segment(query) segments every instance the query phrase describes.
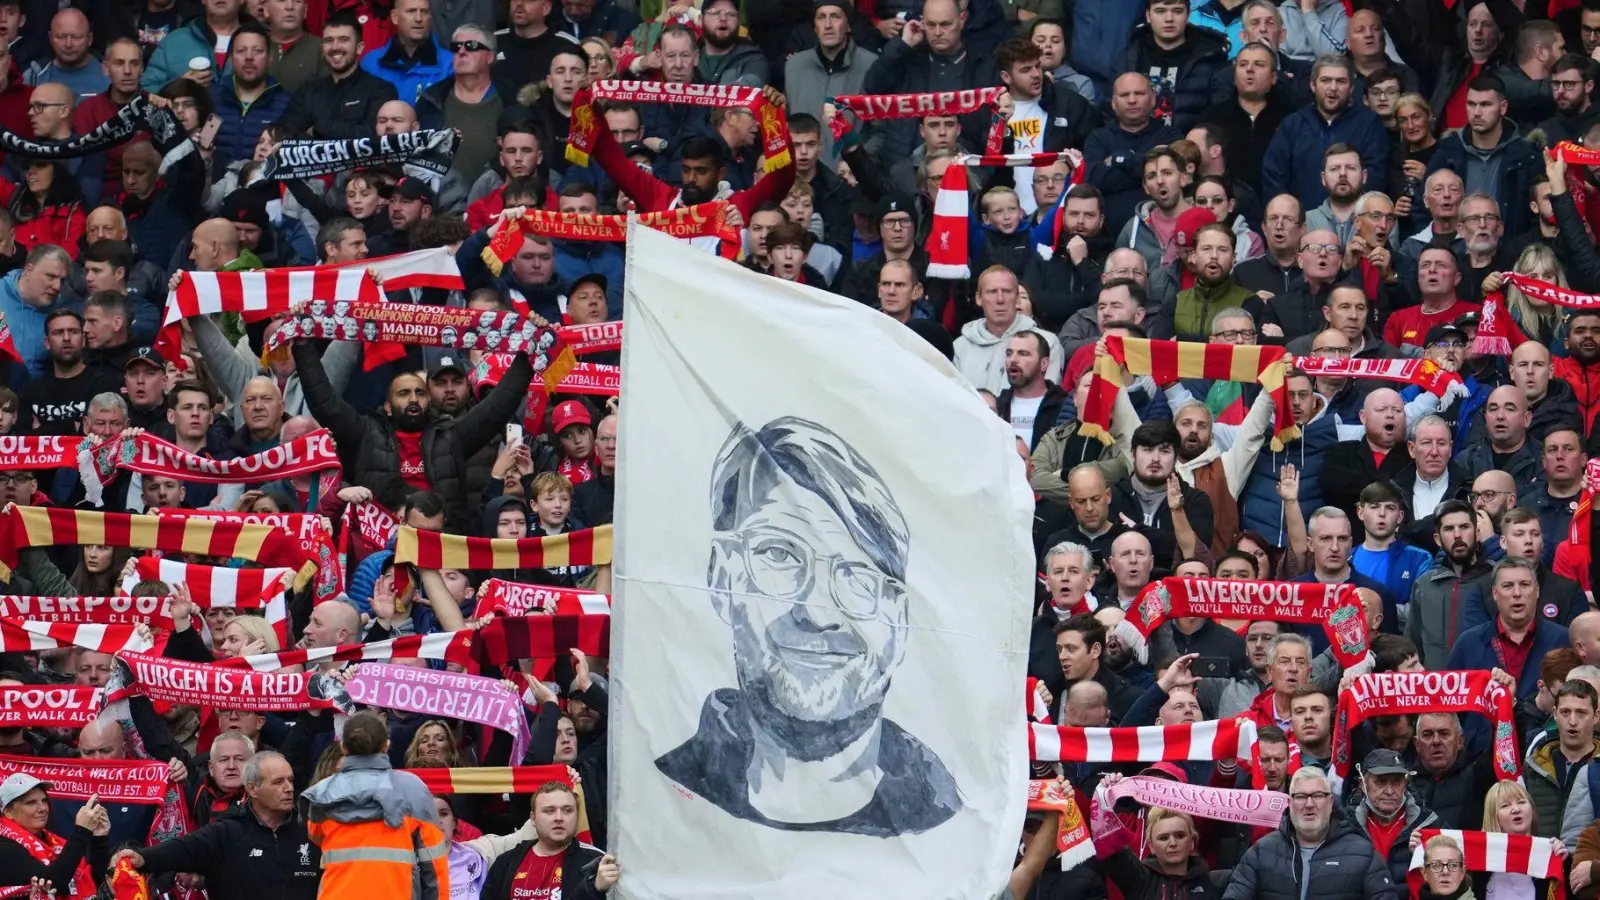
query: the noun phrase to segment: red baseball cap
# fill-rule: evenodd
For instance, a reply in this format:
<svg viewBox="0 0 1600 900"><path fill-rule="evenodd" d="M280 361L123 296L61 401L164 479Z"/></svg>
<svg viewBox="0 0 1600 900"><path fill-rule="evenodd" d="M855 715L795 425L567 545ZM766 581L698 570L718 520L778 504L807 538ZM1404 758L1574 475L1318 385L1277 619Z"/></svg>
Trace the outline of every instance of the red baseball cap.
<svg viewBox="0 0 1600 900"><path fill-rule="evenodd" d="M1198 230L1205 225L1218 222L1216 217L1209 209L1202 207L1193 207L1178 216L1175 232L1174 240L1179 247L1186 249L1192 248L1195 244Z"/></svg>
<svg viewBox="0 0 1600 900"><path fill-rule="evenodd" d="M570 400L561 403L556 406L552 414L552 431L558 435L569 426L576 425L592 425L592 418L587 408L580 401Z"/></svg>

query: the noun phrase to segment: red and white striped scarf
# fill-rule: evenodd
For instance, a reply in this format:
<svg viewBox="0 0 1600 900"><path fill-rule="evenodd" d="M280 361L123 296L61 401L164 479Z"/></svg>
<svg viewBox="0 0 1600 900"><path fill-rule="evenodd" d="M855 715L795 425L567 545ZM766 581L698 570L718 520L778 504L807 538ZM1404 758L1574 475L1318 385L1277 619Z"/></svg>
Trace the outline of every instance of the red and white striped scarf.
<svg viewBox="0 0 1600 900"><path fill-rule="evenodd" d="M365 501L359 504L353 503L347 504L343 517L340 540L340 551L347 556L352 538L359 538L358 556L362 557L387 548L398 532L401 523L386 509L373 501Z"/></svg>
<svg viewBox="0 0 1600 900"><path fill-rule="evenodd" d="M472 662L470 652L474 634L470 628L454 632L439 632L426 635L407 635L380 642L309 649L298 649L219 660L217 665L241 668L247 667L259 672L271 672L287 666L314 664L332 661L385 661L409 658L449 661L468 665Z"/></svg>
<svg viewBox="0 0 1600 900"><path fill-rule="evenodd" d="M1051 724L1051 719L1049 707L1044 701L1039 691L1040 681L1036 677L1030 676L1026 679L1025 712L1031 721L1048 725Z"/></svg>
<svg viewBox="0 0 1600 900"><path fill-rule="evenodd" d="M78 647L108 654L130 651L142 652L153 646L152 641L139 635L136 625L115 625L36 622L0 618L0 652L28 652Z"/></svg>
<svg viewBox="0 0 1600 900"><path fill-rule="evenodd" d="M200 518L246 524L266 525L287 532L298 540L302 549L317 565L317 572L312 584L314 603L321 603L334 598L344 587L345 573L334 538L331 521L326 516L310 513L262 513L172 508L161 508L147 511L165 519ZM326 483L322 486L331 493L333 487ZM332 474L338 478L336 469Z"/></svg>
<svg viewBox="0 0 1600 900"><path fill-rule="evenodd" d="M237 569L229 567L187 563L159 557L145 556L137 558L134 572L120 587L129 593L140 580L155 580L170 584L186 584L198 609L230 608L241 610L263 609L266 620L283 647L289 643L289 625L285 593L293 583L295 570L284 568Z"/></svg>
<svg viewBox="0 0 1600 900"><path fill-rule="evenodd" d="M1502 833L1448 829L1423 829L1419 831L1420 843L1413 852L1407 879L1412 897L1420 896L1427 841L1436 836L1443 835L1454 839L1462 849L1464 868L1469 872L1519 874L1550 882L1550 893L1544 900L1560 900L1565 897L1564 858L1555 851L1557 839Z"/></svg>
<svg viewBox="0 0 1600 900"><path fill-rule="evenodd" d="M1065 161L1072 165L1075 176L1081 168L1082 154L1075 149L1057 152L994 154L977 155L971 154L963 154L957 157L955 164L960 166L1011 167L1046 167Z"/></svg>
<svg viewBox="0 0 1600 900"><path fill-rule="evenodd" d="M1195 761L1233 759L1250 760L1257 739L1254 721L1242 718L1222 721L1212 720L1185 725L1106 728L1084 728L1030 723L1029 743L1030 759L1042 762L1150 762L1186 760Z"/></svg>
<svg viewBox="0 0 1600 900"><path fill-rule="evenodd" d="M926 246L929 259L927 277L955 280L965 279L970 276L968 235L968 174L965 167L950 164L943 175L935 199L933 219Z"/></svg>
<svg viewBox="0 0 1600 900"><path fill-rule="evenodd" d="M473 614L474 618L495 614L518 617L551 611L556 615L594 615L609 616L611 612L611 598L605 594L575 589L513 582L491 577L481 585L477 593L477 606Z"/></svg>

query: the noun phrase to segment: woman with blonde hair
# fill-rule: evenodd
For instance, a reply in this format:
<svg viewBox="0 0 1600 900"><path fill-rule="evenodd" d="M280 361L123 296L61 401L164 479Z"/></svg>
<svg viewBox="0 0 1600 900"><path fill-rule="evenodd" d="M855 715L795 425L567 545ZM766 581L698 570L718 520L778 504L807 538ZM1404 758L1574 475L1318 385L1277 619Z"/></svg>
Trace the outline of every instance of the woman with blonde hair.
<svg viewBox="0 0 1600 900"><path fill-rule="evenodd" d="M1535 835L1537 827L1537 816L1530 795L1523 785L1515 781L1497 781L1485 794L1482 830L1486 832L1522 835ZM1481 900L1496 900L1500 898L1533 897L1538 898L1547 896L1547 881L1520 874L1479 872L1472 875L1473 891ZM1563 858L1567 855L1567 848L1559 838L1535 838L1549 841L1555 854Z"/></svg>
<svg viewBox="0 0 1600 900"><path fill-rule="evenodd" d="M220 659L279 652L282 648L276 634L263 617L252 615L239 615L229 622L217 644L215 656Z"/></svg>
<svg viewBox="0 0 1600 900"><path fill-rule="evenodd" d="M442 720L434 719L424 723L415 731L404 755L405 768L446 768L459 767L466 764L457 746L454 735L449 725Z"/></svg>
<svg viewBox="0 0 1600 900"><path fill-rule="evenodd" d="M1116 885L1126 900L1162 900L1166 898L1184 898L1188 900L1219 900L1231 874L1229 870L1212 871L1197 852L1198 833L1192 818L1184 813L1160 807L1151 807L1146 814L1143 831L1148 853L1142 860L1126 846L1101 861L1084 863L1092 867L1103 866L1103 875ZM1101 783L1109 787L1122 779L1112 772Z"/></svg>
<svg viewBox="0 0 1600 900"><path fill-rule="evenodd" d="M1528 296L1514 286L1504 285L1501 274L1495 271L1484 278L1483 291L1485 296L1504 287L1505 310L1512 321L1527 339L1546 345L1554 356L1566 356L1564 318L1562 310L1554 305ZM1550 247L1536 243L1528 246L1522 251L1513 267L1514 272L1565 288L1569 287L1564 268ZM1522 342L1512 338L1513 346Z"/></svg>
<svg viewBox="0 0 1600 900"><path fill-rule="evenodd" d="M1418 900L1475 900L1471 881L1465 871L1463 850L1453 837L1445 835L1436 835L1427 842L1425 849L1423 883L1418 894Z"/></svg>

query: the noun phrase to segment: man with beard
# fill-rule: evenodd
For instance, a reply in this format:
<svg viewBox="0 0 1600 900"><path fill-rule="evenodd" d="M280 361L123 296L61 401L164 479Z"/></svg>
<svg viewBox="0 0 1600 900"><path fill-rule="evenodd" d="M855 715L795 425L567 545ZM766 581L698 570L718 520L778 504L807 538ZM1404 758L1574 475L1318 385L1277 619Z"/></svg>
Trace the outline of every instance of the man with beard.
<svg viewBox="0 0 1600 900"><path fill-rule="evenodd" d="M1505 231L1514 234L1525 231L1530 215L1526 201L1533 182L1540 169L1539 152L1519 133L1517 123L1506 118L1507 106L1504 84L1495 76L1481 75L1468 82L1466 98L1467 128L1440 139L1429 165L1430 171L1448 168L1461 175L1467 194L1484 194L1497 202Z"/></svg>
<svg viewBox="0 0 1600 900"><path fill-rule="evenodd" d="M1042 50L1025 38L1011 38L997 48L995 58L1012 103L1009 125L1015 153L1043 153L1083 147L1087 135L1102 124L1100 116L1086 100L1070 90L1057 90L1042 69ZM1040 211L1034 193L1018 191L1023 211L1029 217ZM1030 183L1035 170L1030 167L1019 167L1014 173L1018 187Z"/></svg>
<svg viewBox="0 0 1600 900"><path fill-rule="evenodd" d="M1356 512L1364 533L1364 538L1351 554L1351 566L1357 571L1388 588L1391 596L1408 599L1416 577L1432 566L1432 558L1429 552L1398 539L1397 534L1407 515L1406 497L1396 485L1388 481L1378 481L1366 485L1360 492ZM1429 427L1436 428L1440 425L1436 419ZM1419 434L1423 425L1419 422Z"/></svg>
<svg viewBox="0 0 1600 900"><path fill-rule="evenodd" d="M59 309L50 313L45 320L45 348L51 363L43 375L27 382L21 392L18 418L25 434L68 435L82 432L81 421L86 413L89 400L98 394L119 389L114 370L99 366L90 367L84 360L84 334L80 314L69 309Z"/></svg>
<svg viewBox="0 0 1600 900"><path fill-rule="evenodd" d="M1529 429L1532 418L1523 390L1513 385L1503 385L1490 393L1484 408L1485 431L1480 438L1469 442L1461 452L1459 462L1470 471L1486 472L1492 468L1506 472L1513 478L1519 495L1527 495L1543 478L1538 442L1530 438Z"/></svg>
<svg viewBox="0 0 1600 900"><path fill-rule="evenodd" d="M1508 473L1498 470L1489 470L1474 477L1468 497L1474 511L1478 542L1488 541L1500 530L1503 516L1511 509L1517 507L1519 498L1517 484Z"/></svg>
<svg viewBox="0 0 1600 900"><path fill-rule="evenodd" d="M269 73L271 38L265 27L247 21L234 32L228 48L233 77L224 77L213 91L215 113L223 120L215 135L213 165L220 166L251 158L260 133L269 125L278 122L286 112L290 99L289 93Z"/></svg>
<svg viewBox="0 0 1600 900"><path fill-rule="evenodd" d="M428 372L428 383L431 408L445 416L458 417L472 405L472 392L465 369L451 356L444 356Z"/></svg>
<svg viewBox="0 0 1600 900"><path fill-rule="evenodd" d="M1150 151L1144 155L1140 168L1142 188L1147 198L1122 228L1115 242L1117 247L1131 248L1139 252L1152 272L1177 260L1185 248L1179 238L1179 218L1193 206L1184 189L1185 161L1169 148L1161 147Z"/></svg>
<svg viewBox="0 0 1600 900"><path fill-rule="evenodd" d="M1058 385L1045 379L1045 371L1051 349L1048 339L1040 332L1030 331L1014 335L1008 343L1005 354L1007 388L998 395L995 412L1011 424L1018 437L1027 442L1030 452L1036 448L1042 437L1052 429L1067 398Z"/></svg>
<svg viewBox="0 0 1600 900"><path fill-rule="evenodd" d="M1260 297L1234 280L1232 272L1235 257L1233 235L1228 227L1218 222L1202 225L1196 232L1193 254L1188 264L1195 277L1192 287L1178 291L1174 309L1162 311L1178 340L1203 341L1211 334L1215 313L1224 309L1242 309L1253 314L1261 310L1262 302Z"/></svg>
<svg viewBox="0 0 1600 900"><path fill-rule="evenodd" d="M1114 120L1090 133L1084 147L1084 158L1087 169L1085 183L1095 185L1103 192L1107 232L1120 232L1133 217L1145 193L1146 158L1156 147L1176 141L1182 133L1167 125L1152 120L1154 100L1149 77L1136 72L1129 72L1118 77L1112 87L1111 106Z"/></svg>
<svg viewBox="0 0 1600 900"><path fill-rule="evenodd" d="M1291 194L1281 194L1268 200L1262 222L1262 234L1267 252L1260 257L1239 262L1234 269L1234 277L1242 285L1270 299L1292 293L1304 284L1299 264L1301 240L1305 232L1305 216L1298 200Z"/></svg>
<svg viewBox="0 0 1600 900"><path fill-rule="evenodd" d="M335 139L350 139L372 134L379 109L383 104L397 99L395 85L362 69L359 64L364 50L361 26L350 12L340 10L331 14L322 31L321 52L328 74L309 80L293 93L288 106L279 122L293 136Z"/></svg>
<svg viewBox="0 0 1600 900"><path fill-rule="evenodd" d="M1541 122L1538 127L1545 133L1552 146L1561 141L1580 141L1591 126L1600 123L1600 111L1596 110L1589 96L1594 89L1593 62L1588 56L1569 53L1561 57L1550 70L1550 85L1556 110L1555 114Z"/></svg>
<svg viewBox="0 0 1600 900"><path fill-rule="evenodd" d="M1434 524L1433 512L1444 499L1466 499L1472 479L1467 469L1453 460L1454 427L1444 415L1430 414L1418 419L1412 426L1408 449L1413 462L1393 479L1394 486L1400 491L1404 521L1398 528L1400 537L1432 554L1439 549L1433 544ZM1409 593L1408 589L1395 595L1402 598Z"/></svg>
<svg viewBox="0 0 1600 900"><path fill-rule="evenodd" d="M1351 519L1355 519L1362 489L1374 482L1391 480L1412 463L1406 444L1406 412L1404 403L1397 391L1385 387L1372 390L1364 397L1359 418L1364 430L1360 440L1342 442L1327 452L1323 469L1323 499L1325 503L1343 510Z"/></svg>
<svg viewBox="0 0 1600 900"><path fill-rule="evenodd" d="M1592 309L1570 310L1566 320L1566 356L1553 360L1553 374L1572 388L1586 433L1592 434L1596 416L1600 411L1600 312Z"/></svg>
<svg viewBox="0 0 1600 900"><path fill-rule="evenodd" d="M698 82L706 84L743 86L760 89L769 83L769 67L765 56L753 41L740 37L740 6L733 0L709 0L702 8L700 16L704 42L697 65Z"/></svg>
<svg viewBox="0 0 1600 900"><path fill-rule="evenodd" d="M1482 286L1485 278L1494 273L1510 270L1516 261L1501 245L1507 230L1501 216L1499 203L1492 197L1480 194L1471 194L1464 199L1460 207L1462 220L1461 234L1466 252L1457 261L1462 270L1462 283L1458 290L1459 295L1470 302L1481 302L1483 298Z"/></svg>
<svg viewBox="0 0 1600 900"><path fill-rule="evenodd" d="M1536 513L1541 523L1541 534L1566 535L1584 488L1585 472L1588 460L1576 420L1550 428L1541 439L1543 481L1520 500L1519 505ZM1555 549L1552 543L1549 557L1539 558L1540 564L1549 565Z"/></svg>
<svg viewBox="0 0 1600 900"><path fill-rule="evenodd" d="M1353 69L1348 59L1326 55L1318 60L1312 71L1314 103L1287 116L1266 149L1262 167L1262 190L1269 196L1292 192L1306 209L1315 209L1327 198L1327 189L1321 181L1326 150L1338 144L1348 145L1360 156L1367 190L1385 191L1389 153L1389 133L1375 113L1360 105L1351 103Z"/></svg>
<svg viewBox="0 0 1600 900"><path fill-rule="evenodd" d="M1363 193L1366 178L1359 151L1347 144L1332 144L1324 153L1321 180L1327 198L1322 204L1306 213L1306 229L1311 230L1329 230L1336 234L1341 244L1349 243L1355 228L1356 203Z"/></svg>
<svg viewBox="0 0 1600 900"><path fill-rule="evenodd" d="M1395 347L1423 347L1427 334L1436 326L1452 323L1463 314L1480 311L1479 305L1462 301L1458 295L1461 276L1454 254L1444 247L1430 246L1422 251L1418 260L1418 288L1421 299L1420 305L1393 311L1384 325L1384 340Z"/></svg>
<svg viewBox="0 0 1600 900"><path fill-rule="evenodd" d="M1100 289L1112 243L1104 232L1104 199L1099 188L1081 183L1068 190L1062 207L1054 212L1062 227L1052 243L1037 244L1022 270L1021 277L1034 301L1034 315L1041 327L1061 333L1064 347L1074 323L1093 325L1094 319L1094 298ZM1039 179L1050 181L1064 173L1064 162L1034 169L1035 197L1039 197ZM1083 338L1074 338L1071 353Z"/></svg>
<svg viewBox="0 0 1600 900"><path fill-rule="evenodd" d="M1155 558L1163 567L1174 566L1183 559L1195 556L1200 547L1209 546L1213 537L1212 511L1209 496L1183 483L1174 473L1177 447L1182 440L1171 421L1145 421L1135 429L1130 442L1134 478L1116 484L1112 491L1110 513L1125 524L1141 531L1150 539Z"/></svg>
<svg viewBox="0 0 1600 900"><path fill-rule="evenodd" d="M444 501L450 531L467 534L470 524L466 484L467 459L499 438L505 423L514 415L532 380L532 367L526 355L518 353L500 382L482 400L457 418L431 419L432 400L426 380L412 371L395 376L390 383L381 418L360 413L332 388L320 357L322 349L303 339L294 343L293 353L311 416L328 429L340 447L359 448L347 462L346 483L378 490L397 474L416 490L436 490Z"/></svg>
<svg viewBox="0 0 1600 900"><path fill-rule="evenodd" d="M1196 399L1179 400L1175 393L1168 396L1174 407L1173 422L1179 434L1175 471L1181 480L1199 490L1209 498L1213 513L1212 553L1219 555L1231 546L1240 529L1240 512L1236 499L1244 487L1254 458L1270 426L1274 408L1268 392L1258 392L1243 421L1233 429L1224 443L1213 440L1214 418L1206 404Z"/></svg>
<svg viewBox="0 0 1600 900"><path fill-rule="evenodd" d="M1474 620L1482 621L1482 598L1491 567L1480 555L1475 512L1467 503L1457 500L1448 500L1438 506L1435 513L1435 543L1440 549L1431 566L1415 581L1407 608L1406 635L1417 646L1422 665L1431 670L1442 669L1453 648Z"/></svg>
<svg viewBox="0 0 1600 900"><path fill-rule="evenodd" d="M1261 149L1267 145L1283 120L1295 110L1295 105L1287 95L1288 91L1274 90L1279 78L1279 55L1270 45L1251 39L1232 61L1233 96L1204 110L1199 119L1200 123L1214 126L1221 131L1224 156L1229 160L1232 173L1237 180L1258 191L1261 186Z"/></svg>

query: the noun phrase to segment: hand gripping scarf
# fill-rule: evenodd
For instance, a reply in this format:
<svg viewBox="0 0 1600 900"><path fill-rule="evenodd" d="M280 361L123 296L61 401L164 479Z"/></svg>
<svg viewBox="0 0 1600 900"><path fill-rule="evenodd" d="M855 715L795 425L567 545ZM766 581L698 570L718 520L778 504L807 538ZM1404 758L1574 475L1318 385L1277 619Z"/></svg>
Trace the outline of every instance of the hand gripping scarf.
<svg viewBox="0 0 1600 900"><path fill-rule="evenodd" d="M46 830L42 837L34 834L7 817L0 817L0 840L11 840L22 846L29 856L42 865L48 866L65 850L66 840ZM75 900L86 900L95 896L95 884L86 855L74 870L70 884L56 889L56 894ZM31 895L29 886L0 888L0 898L18 898Z"/></svg>
<svg viewBox="0 0 1600 900"><path fill-rule="evenodd" d="M539 660L552 660L566 657L571 649L576 648L593 657L608 658L612 655L609 642L610 615L557 613L553 615L534 615L522 617L499 616L478 631L472 646L474 660L482 666L504 666L524 659Z"/></svg>
<svg viewBox="0 0 1600 900"><path fill-rule="evenodd" d="M214 663L199 663L129 652L118 655L119 665L107 687L106 702L110 704L135 695L144 695L152 700L220 709L235 709L280 713L331 708L331 702L310 696L308 690L311 674L299 672L262 672Z"/></svg>
<svg viewBox="0 0 1600 900"><path fill-rule="evenodd" d="M407 635L379 642L307 649L295 649L220 660L214 665L236 669L247 668L257 672L272 672L290 666L352 661L367 662L411 658L452 662L467 666L472 664L471 650L474 634L470 628L453 632L438 632L425 635Z"/></svg>
<svg viewBox="0 0 1600 900"><path fill-rule="evenodd" d="M0 687L0 730L30 727L77 729L95 720L100 704L101 690L93 687L8 685Z"/></svg>
<svg viewBox="0 0 1600 900"><path fill-rule="evenodd" d="M1451 384L1463 381L1459 373L1443 369L1434 360L1421 358L1399 359L1371 359L1348 357L1329 357L1301 356L1294 359L1294 366L1307 375L1318 377L1366 378L1417 385L1437 397L1443 397Z"/></svg>
<svg viewBox="0 0 1600 900"><path fill-rule="evenodd" d="M149 624L152 628L171 630L173 623L170 611L171 597L134 597L122 595L109 597L63 597L0 595L0 618L45 623L62 623L84 625L129 625Z"/></svg>
<svg viewBox="0 0 1600 900"><path fill-rule="evenodd" d="M1503 288L1486 297L1473 345L1473 351L1502 355L1510 353L1513 346L1522 342L1512 330L1518 327L1510 319L1504 301L1504 288L1513 286L1531 299L1574 310L1600 311L1600 295L1579 292L1526 275L1513 272L1502 272ZM1600 151L1584 150L1586 154L1600 155Z"/></svg>
<svg viewBox="0 0 1600 900"><path fill-rule="evenodd" d="M519 617L538 614L610 616L611 599L608 595L576 589L513 582L491 577L478 588L477 605L472 617L479 618L488 615Z"/></svg>
<svg viewBox="0 0 1600 900"><path fill-rule="evenodd" d="M1185 725L1103 728L1084 728L1031 723L1029 738L1030 759L1042 762L1105 762L1109 763L1239 759L1250 760L1256 741L1256 724L1248 719L1204 721Z"/></svg>
<svg viewBox="0 0 1600 900"><path fill-rule="evenodd" d="M189 588L191 598L197 609L231 608L237 610L260 610L282 646L290 644L287 604L284 593L293 584L296 571L286 567L244 569L189 563L160 557L144 556L136 561L134 574L121 587L129 592L141 580L157 580L170 585L183 584Z"/></svg>
<svg viewBox="0 0 1600 900"><path fill-rule="evenodd" d="M1564 857L1556 852L1555 839L1524 835L1432 828L1419 830L1420 845L1413 851L1407 878L1410 896L1419 897L1424 880L1423 873L1427 842L1435 836L1443 835L1453 838L1462 851L1464 868L1468 872L1520 874L1548 882L1548 892L1542 900L1562 900L1566 897Z"/></svg>
<svg viewBox="0 0 1600 900"><path fill-rule="evenodd" d="M0 127L0 152L33 159L58 160L77 158L101 152L132 139L139 131L148 131L157 136L168 135L177 130L176 120L170 110L159 108L143 95L136 95L130 102L122 107L109 119L88 133L60 141L41 141L23 137ZM178 157L174 156L164 163L163 169Z"/></svg>
<svg viewBox="0 0 1600 900"><path fill-rule="evenodd" d="M1329 585L1312 583L1179 578L1169 577L1153 582L1142 589L1127 617L1145 640L1162 622L1187 617L1321 624L1327 633L1333 653L1343 668L1353 667L1365 657L1368 648L1364 612L1355 588L1346 584Z"/></svg>
<svg viewBox="0 0 1600 900"><path fill-rule="evenodd" d="M530 737L521 698L494 678L405 666L364 662L346 684L350 698L357 703L384 709L422 714L430 718L457 719L505 731L512 739L511 760L523 760Z"/></svg>
<svg viewBox="0 0 1600 900"><path fill-rule="evenodd" d="M1271 441L1272 450L1281 450L1285 442L1298 438L1300 434L1289 405L1286 384L1286 354L1283 348L1271 346L1240 346L1132 338L1105 336L1107 354L1096 359L1088 397L1082 415L1081 435L1098 438L1108 445L1112 443L1110 431L1111 414L1117 393L1122 389L1122 365L1135 375L1151 375L1158 385L1188 378L1257 383L1272 396L1276 410L1276 432Z"/></svg>
<svg viewBox="0 0 1600 900"><path fill-rule="evenodd" d="M929 116L959 116L985 109L991 110L991 124L984 151L986 155L999 154L1002 147L1006 123L996 112L996 99L1005 87L986 87L966 90L903 94L841 95L825 99L825 105L831 104L863 121L907 119L919 119ZM835 141L840 140L849 129L848 120L842 116L835 116L830 126Z"/></svg>
<svg viewBox="0 0 1600 900"><path fill-rule="evenodd" d="M358 540L358 555L362 557L387 548L398 532L400 522L387 509L372 501L365 501L361 503L347 503L343 516L340 537L340 554L348 556L351 540Z"/></svg>
<svg viewBox="0 0 1600 900"><path fill-rule="evenodd" d="M580 90L573 100L566 159L575 165L586 166L595 146L599 128L604 126L593 105L596 100L617 101L630 104L653 103L700 107L748 109L759 123L763 148L764 170L769 173L790 164L792 160L788 145L788 127L782 107L768 102L761 89L738 86L606 80Z"/></svg>
<svg viewBox="0 0 1600 900"><path fill-rule="evenodd" d="M1052 724L1049 706L1045 701L1040 691L1041 683L1036 677L1030 676L1026 680L1025 705L1025 713L1031 722L1047 724Z"/></svg>
<svg viewBox="0 0 1600 900"><path fill-rule="evenodd" d="M267 567L281 566L296 570L295 589L302 589L314 578L316 562L306 555L295 538L280 529L257 525L199 519L179 520L153 516L38 507L12 506L0 513L0 579L9 580L17 565L18 548L76 544L97 544L251 560Z"/></svg>
<svg viewBox="0 0 1600 900"><path fill-rule="evenodd" d="M85 444L80 451L78 464L87 499L99 506L103 504L103 488L116 478L119 469L146 475L215 484L256 483L322 472L323 491L331 493L339 478L341 465L331 434L325 429L318 429L286 444L280 444L253 455L224 460L216 460L190 453L177 445L144 431L132 437L119 437L94 445Z"/></svg>
<svg viewBox="0 0 1600 900"><path fill-rule="evenodd" d="M625 241L629 215L595 215L526 209L520 219L501 219L488 245L481 254L484 264L497 276L521 247L526 235L537 235L566 240L588 240L620 243ZM716 237L720 239L718 255L731 260L736 259L741 246L741 231L728 222L727 214L730 204L725 199L657 212L636 214L640 223L676 238Z"/></svg>
<svg viewBox="0 0 1600 900"><path fill-rule="evenodd" d="M110 885L112 892L112 900L150 900L149 888L145 878L133 865L131 858L125 857L118 860L110 877Z"/></svg>
<svg viewBox="0 0 1600 900"><path fill-rule="evenodd" d="M1062 871L1068 870L1093 858L1095 851L1087 821L1079 807L1075 790L1066 780L1029 780L1027 798L1027 809L1031 812L1056 812L1060 814L1055 841Z"/></svg>
<svg viewBox="0 0 1600 900"><path fill-rule="evenodd" d="M356 169L395 164L411 164L438 176L445 175L455 154L460 136L452 129L422 129L414 132L341 140L287 140L279 143L250 182L296 180L323 176Z"/></svg>
<svg viewBox="0 0 1600 900"><path fill-rule="evenodd" d="M1289 795L1277 791L1234 789L1187 784L1163 778L1135 777L1122 780L1107 790L1108 799L1113 802L1128 796L1144 806L1156 806L1181 812L1191 816L1238 824L1271 827L1278 825L1289 806Z"/></svg>
<svg viewBox="0 0 1600 900"><path fill-rule="evenodd" d="M1445 671L1368 673L1359 677L1339 696L1332 737L1333 762L1337 774L1345 778L1352 767L1349 731L1368 717L1380 715L1477 712L1488 716L1494 723L1493 754L1496 775L1501 781L1518 777L1520 763L1514 726L1513 693L1494 680L1487 670Z"/></svg>
<svg viewBox="0 0 1600 900"><path fill-rule="evenodd" d="M50 468L69 468L77 466L79 445L85 442L82 437L33 435L29 436L0 436L0 471L32 470Z"/></svg>

